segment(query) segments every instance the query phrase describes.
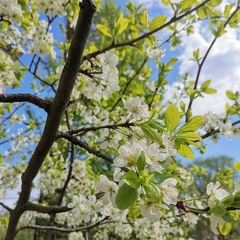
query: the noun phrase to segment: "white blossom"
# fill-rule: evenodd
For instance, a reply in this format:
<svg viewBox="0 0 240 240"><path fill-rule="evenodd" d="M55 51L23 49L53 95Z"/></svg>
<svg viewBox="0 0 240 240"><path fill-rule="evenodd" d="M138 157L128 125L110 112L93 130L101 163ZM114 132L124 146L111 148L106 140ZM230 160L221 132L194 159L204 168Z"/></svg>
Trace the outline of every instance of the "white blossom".
<svg viewBox="0 0 240 240"><path fill-rule="evenodd" d="M220 182L217 181L215 184L212 182L211 182L207 185L207 189L206 193L210 196L208 200L208 206L211 208L215 207L217 203L218 200L221 201L230 194L225 190L218 187L220 187Z"/></svg>
<svg viewBox="0 0 240 240"><path fill-rule="evenodd" d="M170 204L176 205L177 201L178 194L178 190L175 187L177 183L177 180L173 178L166 178L160 185L160 187L164 195L164 197L163 199L165 203L169 205Z"/></svg>
<svg viewBox="0 0 240 240"><path fill-rule="evenodd" d="M115 199L118 188L118 186L115 182L111 181L104 175L100 175L99 181L96 184L96 189L99 191L104 193L104 196L100 199L102 200L104 204L108 204L111 200L112 204L115 204Z"/></svg>
<svg viewBox="0 0 240 240"><path fill-rule="evenodd" d="M130 162L130 164L134 164L137 163L137 160L141 153L141 152L143 149L141 145L138 141L134 140L127 142L119 148L119 153L120 155L113 160L114 164L118 167L122 167L127 166Z"/></svg>
<svg viewBox="0 0 240 240"><path fill-rule="evenodd" d="M150 117L150 112L148 108L148 106L142 98L138 97L129 97L131 98L127 101L124 101L124 106L127 111L128 109L129 115L128 113L129 118L131 115L135 121L138 120L142 120L146 119Z"/></svg>
<svg viewBox="0 0 240 240"><path fill-rule="evenodd" d="M211 213L209 220L210 218L210 225L213 232L218 235L219 233L218 229L218 225L223 225L225 222L222 217L218 216L216 216L216 215L212 213L212 215Z"/></svg>

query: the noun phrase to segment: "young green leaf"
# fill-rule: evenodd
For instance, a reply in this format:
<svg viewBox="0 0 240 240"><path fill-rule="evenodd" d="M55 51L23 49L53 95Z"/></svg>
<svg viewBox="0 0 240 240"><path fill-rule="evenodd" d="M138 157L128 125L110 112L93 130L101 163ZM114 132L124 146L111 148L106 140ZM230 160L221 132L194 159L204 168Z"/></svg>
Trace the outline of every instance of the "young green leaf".
<svg viewBox="0 0 240 240"><path fill-rule="evenodd" d="M208 88L203 91L207 94L213 94L217 93L217 90L213 88Z"/></svg>
<svg viewBox="0 0 240 240"><path fill-rule="evenodd" d="M222 225L219 225L219 230L221 234L225 236L228 235L232 228L232 223L226 222Z"/></svg>
<svg viewBox="0 0 240 240"><path fill-rule="evenodd" d="M160 201L161 195L161 191L154 183L150 182L149 183L147 186L144 186L144 189L148 198L151 199L152 199L158 203Z"/></svg>
<svg viewBox="0 0 240 240"><path fill-rule="evenodd" d="M178 109L175 105L172 105L168 107L165 112L165 120L167 128L169 132L173 132L178 125L179 125L180 121L180 115Z"/></svg>
<svg viewBox="0 0 240 240"><path fill-rule="evenodd" d="M124 181L127 184L133 188L139 188L140 184L140 180L137 175L135 171L132 170L128 172L123 175L120 179Z"/></svg>
<svg viewBox="0 0 240 240"><path fill-rule="evenodd" d="M181 138L185 138L193 141L198 141L202 140L201 136L198 136L200 135L194 132L180 132L177 136Z"/></svg>
<svg viewBox="0 0 240 240"><path fill-rule="evenodd" d="M206 4L210 7L215 7L220 5L222 1L223 0L211 0Z"/></svg>
<svg viewBox="0 0 240 240"><path fill-rule="evenodd" d="M96 26L98 30L102 32L104 34L112 38L112 34L110 30L110 29L105 26L101 24L97 24Z"/></svg>
<svg viewBox="0 0 240 240"><path fill-rule="evenodd" d="M150 31L155 29L161 26L166 22L167 18L167 16L158 16L154 18L151 22L149 26Z"/></svg>
<svg viewBox="0 0 240 240"><path fill-rule="evenodd" d="M236 100L237 98L237 97L231 90L227 90L226 92L226 96L231 100Z"/></svg>
<svg viewBox="0 0 240 240"><path fill-rule="evenodd" d="M194 159L194 154L191 148L186 144L182 142L180 142L177 140L176 139L175 143L177 151L181 156L188 158L192 160Z"/></svg>
<svg viewBox="0 0 240 240"><path fill-rule="evenodd" d="M211 82L211 80L209 80L205 81L201 86L200 89L205 90L203 89L207 89Z"/></svg>
<svg viewBox="0 0 240 240"><path fill-rule="evenodd" d="M235 170L238 170L236 171L240 172L240 162L235 162L234 165Z"/></svg>
<svg viewBox="0 0 240 240"><path fill-rule="evenodd" d="M134 204L138 198L139 197L139 193L138 189L133 188L125 183L119 188L117 195L116 196L116 201L115 199L116 205L120 210L124 210L128 208Z"/></svg>
<svg viewBox="0 0 240 240"><path fill-rule="evenodd" d="M160 146L162 143L162 141L160 137L155 130L151 128L148 126L144 125L140 125L141 128L145 135L151 139L152 141L157 142Z"/></svg>
<svg viewBox="0 0 240 240"><path fill-rule="evenodd" d="M144 151L142 151L140 156L139 157L137 161L137 167L139 172L143 170L144 170L146 163L146 157Z"/></svg>
<svg viewBox="0 0 240 240"><path fill-rule="evenodd" d="M195 116L191 119L178 130L178 134L182 132L196 132L202 124L204 119L204 116Z"/></svg>

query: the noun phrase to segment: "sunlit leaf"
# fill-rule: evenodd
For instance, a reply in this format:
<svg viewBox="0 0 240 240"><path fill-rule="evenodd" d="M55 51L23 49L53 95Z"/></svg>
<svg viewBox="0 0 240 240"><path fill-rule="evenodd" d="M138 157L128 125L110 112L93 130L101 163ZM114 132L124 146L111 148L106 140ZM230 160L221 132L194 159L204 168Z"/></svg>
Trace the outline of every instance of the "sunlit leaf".
<svg viewBox="0 0 240 240"><path fill-rule="evenodd" d="M167 16L158 16L154 18L151 22L149 26L149 29L152 30L153 30L161 26L166 22L167 18Z"/></svg>
<svg viewBox="0 0 240 240"><path fill-rule="evenodd" d="M175 105L172 105L168 107L165 112L165 120L167 128L169 132L173 132L178 125L179 125L180 121L180 115L178 109Z"/></svg>

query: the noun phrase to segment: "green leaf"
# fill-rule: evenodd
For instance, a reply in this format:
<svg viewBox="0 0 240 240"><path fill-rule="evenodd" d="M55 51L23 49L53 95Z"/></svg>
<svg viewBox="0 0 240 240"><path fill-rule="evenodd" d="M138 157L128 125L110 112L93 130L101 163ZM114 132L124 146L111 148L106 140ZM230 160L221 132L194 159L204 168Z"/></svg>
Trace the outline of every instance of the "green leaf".
<svg viewBox="0 0 240 240"><path fill-rule="evenodd" d="M240 200L236 200L235 202L235 199L231 205L233 207L240 208Z"/></svg>
<svg viewBox="0 0 240 240"><path fill-rule="evenodd" d="M167 128L170 133L174 131L177 126L179 125L180 121L180 115L178 109L175 105L172 105L168 107L165 112L165 120Z"/></svg>
<svg viewBox="0 0 240 240"><path fill-rule="evenodd" d="M180 137L192 140L193 141L198 141L202 140L201 136L198 136L200 135L194 132L183 132L179 134L178 133L178 137Z"/></svg>
<svg viewBox="0 0 240 240"><path fill-rule="evenodd" d="M196 132L202 124L204 120L204 116L195 116L192 118L184 125L178 130L178 135L181 132Z"/></svg>
<svg viewBox="0 0 240 240"><path fill-rule="evenodd" d="M162 143L162 141L160 137L156 131L149 127L145 125L140 125L141 128L145 135L153 141L155 142L156 141L160 146Z"/></svg>
<svg viewBox="0 0 240 240"><path fill-rule="evenodd" d="M211 209L212 213L213 213L218 216L223 217L225 215L226 211L226 209L224 205L221 201L218 201L217 206Z"/></svg>
<svg viewBox="0 0 240 240"><path fill-rule="evenodd" d="M148 24L148 20L147 9L145 9L139 14L139 18L140 22L144 28L147 28Z"/></svg>
<svg viewBox="0 0 240 240"><path fill-rule="evenodd" d="M213 94L217 93L217 90L213 88L208 88L203 91L207 94Z"/></svg>
<svg viewBox="0 0 240 240"><path fill-rule="evenodd" d="M123 175L120 179L124 181L127 184L133 188L139 188L140 184L140 180L135 171L132 170L128 172Z"/></svg>
<svg viewBox="0 0 240 240"><path fill-rule="evenodd" d="M193 51L193 56L196 61L199 61L200 53L199 47L197 50Z"/></svg>
<svg viewBox="0 0 240 240"><path fill-rule="evenodd" d="M184 113L186 109L186 105L181 99L180 104L180 108Z"/></svg>
<svg viewBox="0 0 240 240"><path fill-rule="evenodd" d="M169 0L162 0L162 2L164 5L168 5L172 2Z"/></svg>
<svg viewBox="0 0 240 240"><path fill-rule="evenodd" d="M221 4L222 0L210 0L207 4L208 6L213 7L219 6Z"/></svg>
<svg viewBox="0 0 240 240"><path fill-rule="evenodd" d="M140 171L144 170L146 163L146 157L144 151L142 151L140 156L139 157L137 161L137 165L138 171Z"/></svg>
<svg viewBox="0 0 240 240"><path fill-rule="evenodd" d="M168 172L158 173L160 172L153 172L154 176L152 177L151 182L155 183L156 184L160 184L166 179L170 177L172 177L172 175Z"/></svg>
<svg viewBox="0 0 240 240"><path fill-rule="evenodd" d="M205 7L201 7L203 8L199 8L197 11L197 14L200 20L201 19L205 19L203 18L207 17L207 13L206 12Z"/></svg>
<svg viewBox="0 0 240 240"><path fill-rule="evenodd" d="M167 16L158 16L154 18L151 22L149 26L150 31L155 29L161 26L166 22L167 18Z"/></svg>
<svg viewBox="0 0 240 240"><path fill-rule="evenodd" d="M226 222L222 225L219 225L219 230L221 234L225 236L228 235L232 228L232 223Z"/></svg>
<svg viewBox="0 0 240 240"><path fill-rule="evenodd" d="M116 36L122 33L127 28L129 20L127 18L123 18L123 13L122 13L117 21L117 22L114 29L114 36Z"/></svg>
<svg viewBox="0 0 240 240"><path fill-rule="evenodd" d="M225 105L225 109L227 114L227 116L233 115L236 111L237 110L229 106L228 101Z"/></svg>
<svg viewBox="0 0 240 240"><path fill-rule="evenodd" d="M240 162L236 162L233 164L236 171L240 172Z"/></svg>
<svg viewBox="0 0 240 240"><path fill-rule="evenodd" d="M196 0L190 0L192 1L187 0L183 0L179 3L179 7L182 9L191 8L194 3L195 5Z"/></svg>
<svg viewBox="0 0 240 240"><path fill-rule="evenodd" d="M150 121L149 120L148 125L151 129L152 128L159 130L161 132L165 131L164 130L163 124L164 125L161 121L157 119L154 119Z"/></svg>
<svg viewBox="0 0 240 240"><path fill-rule="evenodd" d="M207 89L211 82L211 80L209 80L205 81L201 86L200 89L205 90L203 89Z"/></svg>
<svg viewBox="0 0 240 240"><path fill-rule="evenodd" d="M165 71L169 71L167 72L171 71L171 67L178 61L178 58L171 58L169 62L165 65Z"/></svg>
<svg viewBox="0 0 240 240"><path fill-rule="evenodd" d="M141 182L142 185L146 186L150 183L149 182L154 175L155 174L150 174L146 171L144 170L140 172L139 173L139 178Z"/></svg>
<svg viewBox="0 0 240 240"><path fill-rule="evenodd" d="M144 189L148 198L151 199L152 199L158 203L160 201L161 195L161 191L154 183L150 182L149 183L147 186L144 186Z"/></svg>
<svg viewBox="0 0 240 240"><path fill-rule="evenodd" d="M187 144L180 142L176 140L175 142L176 144L176 148L178 153L182 156L188 158L192 160L194 159L194 154L192 150Z"/></svg>
<svg viewBox="0 0 240 240"><path fill-rule="evenodd" d="M237 97L231 90L227 90L226 93L227 97L231 100L236 100L237 98Z"/></svg>
<svg viewBox="0 0 240 240"><path fill-rule="evenodd" d="M222 201L226 207L231 205L232 201L233 203L234 197L232 195L228 195L230 196L225 197Z"/></svg>
<svg viewBox="0 0 240 240"><path fill-rule="evenodd" d="M19 0L17 1L19 5L21 5L22 8L24 8L28 6L28 4L29 0Z"/></svg>
<svg viewBox="0 0 240 240"><path fill-rule="evenodd" d="M101 24L97 24L96 26L98 30L102 32L104 34L112 38L112 34L110 30L110 29L105 26Z"/></svg>
<svg viewBox="0 0 240 240"><path fill-rule="evenodd" d="M124 210L128 208L133 205L136 201L138 199L139 195L138 189L133 188L128 185L125 182L119 189L117 194L116 197L116 201L115 199L116 205L120 210Z"/></svg>
<svg viewBox="0 0 240 240"><path fill-rule="evenodd" d="M224 221L230 223L232 222L231 214L227 211L226 211L225 215L223 217Z"/></svg>

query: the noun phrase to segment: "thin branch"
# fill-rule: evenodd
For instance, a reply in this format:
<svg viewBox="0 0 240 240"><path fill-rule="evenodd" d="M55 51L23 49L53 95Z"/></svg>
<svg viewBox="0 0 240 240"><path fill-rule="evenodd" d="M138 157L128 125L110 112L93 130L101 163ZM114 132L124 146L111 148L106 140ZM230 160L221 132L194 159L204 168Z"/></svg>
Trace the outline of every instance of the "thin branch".
<svg viewBox="0 0 240 240"><path fill-rule="evenodd" d="M21 227L18 231L20 231L26 229L31 229L48 230L53 230L61 232L69 232L67 233L76 232L84 232L88 231L92 228L96 227L97 226L111 223L115 223L117 221L104 221L109 218L107 217L105 217L105 218L96 223L88 225L88 226L76 228L68 229L69 228L64 228L53 226L48 226L36 225L30 224L26 226Z"/></svg>
<svg viewBox="0 0 240 240"><path fill-rule="evenodd" d="M202 135L201 138L204 139L213 135L220 132L220 131L219 127L218 129L215 129L211 131L206 133L207 134ZM234 126L240 123L240 120L234 122L233 121L232 126Z"/></svg>
<svg viewBox="0 0 240 240"><path fill-rule="evenodd" d="M147 59L144 59L143 63L141 65L132 78L130 78L130 79L126 84L124 89L121 95L121 96L124 95L128 87L135 78L140 72L144 66L147 61ZM123 97L119 97L119 98L115 104L114 105L109 112L112 112L121 100L122 98Z"/></svg>
<svg viewBox="0 0 240 240"><path fill-rule="evenodd" d="M60 196L58 201L58 205L61 205L65 192L70 181L72 176L72 172L73 168L72 165L74 161L75 156L74 151L74 145L75 144L71 143L71 154L69 167L68 174L63 187L62 188L61 190L60 188Z"/></svg>
<svg viewBox="0 0 240 240"><path fill-rule="evenodd" d="M134 122L124 122L126 123L116 124L111 124L95 127L84 127L79 129L73 130L68 131L69 134L72 135L73 135L84 132L85 133L89 131L96 131L100 129L116 129L120 127L124 127L129 128L136 125L135 124Z"/></svg>
<svg viewBox="0 0 240 240"><path fill-rule="evenodd" d="M77 138L72 136L68 133L59 132L58 134L58 138L64 138L66 139L75 145L76 145L88 151L89 153L93 154L98 157L103 159L112 164L113 164L113 159L110 157L95 149L89 146L87 143L83 142ZM121 169L126 172L130 170L129 169L125 167L122 167Z"/></svg>
<svg viewBox="0 0 240 240"><path fill-rule="evenodd" d="M97 56L98 55L103 53L112 49L128 46L135 46L134 44L139 41L146 38L151 35L165 28L173 23L178 21L183 18L194 12L205 5L206 3L210 1L211 0L206 0L194 8L179 16L178 17L174 16L166 23L159 27L149 32L142 35L137 38L133 39L129 41L124 42L115 44L111 44L111 45L95 52L89 54L85 56L83 56L83 61L88 60Z"/></svg>
<svg viewBox="0 0 240 240"><path fill-rule="evenodd" d="M20 94L0 94L0 102L11 102L9 103L18 102L28 102L33 104L43 109L47 112L49 112L51 104L51 101L40 98L31 94L24 94L18 93Z"/></svg>
<svg viewBox="0 0 240 240"><path fill-rule="evenodd" d="M196 90L199 81L202 68L210 52L216 41L219 37L217 34L213 40L210 45L203 58L202 59L201 63L199 63L198 71L197 74L194 86L194 88L192 89ZM224 30L232 18L237 12L240 8L238 5L236 8L224 24L223 28ZM188 113L190 110L192 106L194 99L191 99L189 103L187 108L186 115L186 123L188 120Z"/></svg>
<svg viewBox="0 0 240 240"><path fill-rule="evenodd" d="M0 205L4 208L11 213L13 209L9 207L2 202L0 202Z"/></svg>

